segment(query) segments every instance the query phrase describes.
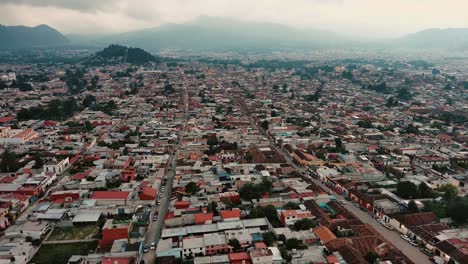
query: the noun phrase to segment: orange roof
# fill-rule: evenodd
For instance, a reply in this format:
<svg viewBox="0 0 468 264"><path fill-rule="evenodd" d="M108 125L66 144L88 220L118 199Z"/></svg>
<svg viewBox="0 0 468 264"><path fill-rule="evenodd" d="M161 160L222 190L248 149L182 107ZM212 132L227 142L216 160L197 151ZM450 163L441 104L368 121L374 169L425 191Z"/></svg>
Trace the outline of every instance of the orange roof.
<svg viewBox="0 0 468 264"><path fill-rule="evenodd" d="M318 236L323 243L327 243L333 240L337 239L337 238L332 232L330 229L324 226L319 226L313 229L314 233Z"/></svg>
<svg viewBox="0 0 468 264"><path fill-rule="evenodd" d="M144 187L142 191L142 195L145 195L156 198L157 194L157 190L149 187Z"/></svg>
<svg viewBox="0 0 468 264"><path fill-rule="evenodd" d="M220 211L220 216L221 214L222 219L239 218L240 218L240 210L238 209L236 210L224 210Z"/></svg>
<svg viewBox="0 0 468 264"><path fill-rule="evenodd" d="M213 219L213 213L197 213L199 214L194 214L195 225L196 224L203 224L207 221L212 221Z"/></svg>
<svg viewBox="0 0 468 264"><path fill-rule="evenodd" d="M228 256L230 261L241 260L250 260L250 255L249 257L248 253L244 252L240 252L236 253L230 253Z"/></svg>

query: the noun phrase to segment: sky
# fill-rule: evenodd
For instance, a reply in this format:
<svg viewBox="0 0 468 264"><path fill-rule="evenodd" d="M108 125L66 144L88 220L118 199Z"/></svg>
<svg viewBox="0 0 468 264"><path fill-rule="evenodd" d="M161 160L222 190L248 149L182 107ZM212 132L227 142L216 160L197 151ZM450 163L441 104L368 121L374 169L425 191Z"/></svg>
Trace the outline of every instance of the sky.
<svg viewBox="0 0 468 264"><path fill-rule="evenodd" d="M89 34L115 33L155 27L168 23L187 23L201 16L226 17L252 22L278 23L299 28L309 28L325 30L366 38L379 38L396 37L430 28L468 28L468 0L0 0L0 24L35 26L43 23L53 27L64 33Z"/></svg>

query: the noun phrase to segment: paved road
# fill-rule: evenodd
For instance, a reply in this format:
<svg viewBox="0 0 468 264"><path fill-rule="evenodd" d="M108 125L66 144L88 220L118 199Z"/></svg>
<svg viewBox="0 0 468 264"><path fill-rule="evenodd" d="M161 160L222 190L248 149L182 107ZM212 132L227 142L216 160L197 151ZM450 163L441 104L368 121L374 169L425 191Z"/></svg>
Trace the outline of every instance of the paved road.
<svg viewBox="0 0 468 264"><path fill-rule="evenodd" d="M396 231L389 230L376 221L369 213L362 211L351 203L345 203L343 206L357 217L364 223L370 224L373 227L389 241L406 255L412 262L419 264L427 264L432 263L427 256L422 253L419 248L413 246L401 238L399 233ZM257 129L267 138L269 138L271 147L283 155L286 161L299 172L306 173L306 169L298 166L291 160L290 156L284 150L279 148L277 145L265 131L257 125ZM321 186L326 191L331 191L328 187L323 184L319 180L313 179L312 180L315 184ZM218 80L209 74L209 76L213 78L220 88L224 88ZM340 200L344 199L344 197L335 193L335 196ZM244 113L247 113L240 103L239 105L242 109ZM251 116L249 117L254 125L255 123Z"/></svg>
<svg viewBox="0 0 468 264"><path fill-rule="evenodd" d="M178 140L176 145L174 145L174 151L169 162L169 169L166 175L165 174L166 179L165 190L162 194L162 198L157 200L161 201L160 205L156 206L155 211L158 214L157 221L152 222L149 224L145 239L145 244L150 245L153 241L157 245L161 236L162 229L164 225L164 219L168 210L170 203L171 196L171 192L173 185L177 161L178 160L179 152L185 132L186 123L188 118L188 91L186 79L185 75L179 67L179 69L185 81L184 94L185 92L184 99L185 110L184 117L184 122L181 129L178 134ZM143 259L145 262L145 264L153 264L156 256L155 250L150 250L149 252L144 254Z"/></svg>
<svg viewBox="0 0 468 264"><path fill-rule="evenodd" d="M420 251L418 247L413 246L404 240L400 237L400 233L396 231L390 230L386 228L375 220L372 215L359 209L350 202L345 202L347 203L342 205L350 212L352 213L364 223L370 224L373 227L384 237L407 256L410 260L417 264L427 264L432 263L427 256ZM306 172L305 168L300 167L295 164L287 153L281 149L278 148L275 143L270 141L272 148L273 148L283 155L287 162L293 166L297 170L301 172ZM320 181L311 177L312 182L317 185L318 185L328 192L332 191L338 200L342 200L345 198L339 194L334 192Z"/></svg>

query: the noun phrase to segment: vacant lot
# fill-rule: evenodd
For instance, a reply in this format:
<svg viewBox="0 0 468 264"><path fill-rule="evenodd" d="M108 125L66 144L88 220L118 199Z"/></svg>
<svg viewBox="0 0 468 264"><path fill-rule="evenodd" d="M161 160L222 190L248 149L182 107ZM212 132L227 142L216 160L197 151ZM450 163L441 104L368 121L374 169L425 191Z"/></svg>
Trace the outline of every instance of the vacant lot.
<svg viewBox="0 0 468 264"><path fill-rule="evenodd" d="M72 255L86 255L90 252L94 252L97 246L97 241L93 241L95 242L83 243L57 244L53 244L43 245L35 255L31 261L31 263L42 264L66 264Z"/></svg>
<svg viewBox="0 0 468 264"><path fill-rule="evenodd" d="M98 235L99 231L99 227L94 225L90 225L92 226L73 227L61 228L54 228L54 229L51 234L47 240L49 241L64 240L75 240L90 239L94 238Z"/></svg>

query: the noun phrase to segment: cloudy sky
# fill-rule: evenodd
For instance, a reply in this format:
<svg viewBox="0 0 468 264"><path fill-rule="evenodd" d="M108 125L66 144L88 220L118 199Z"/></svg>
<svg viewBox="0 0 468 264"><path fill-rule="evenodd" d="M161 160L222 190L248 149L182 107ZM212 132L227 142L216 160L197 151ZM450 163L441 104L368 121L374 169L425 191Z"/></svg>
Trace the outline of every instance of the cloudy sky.
<svg viewBox="0 0 468 264"><path fill-rule="evenodd" d="M0 24L11 25L23 25L34 26L40 24L47 24L65 33L113 33L154 27L167 23L185 23L200 16L229 17L249 21L279 23L296 27L322 29L370 38L393 37L429 28L468 27L468 0L0 0Z"/></svg>

